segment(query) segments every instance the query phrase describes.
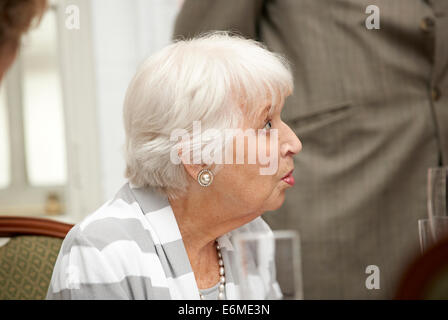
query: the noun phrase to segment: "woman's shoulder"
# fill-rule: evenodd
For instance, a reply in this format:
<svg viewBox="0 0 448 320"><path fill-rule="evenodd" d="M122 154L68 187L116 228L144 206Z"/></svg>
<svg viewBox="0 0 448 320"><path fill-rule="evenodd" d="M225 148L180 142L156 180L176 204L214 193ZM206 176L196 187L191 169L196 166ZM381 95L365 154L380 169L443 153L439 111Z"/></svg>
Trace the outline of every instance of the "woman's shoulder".
<svg viewBox="0 0 448 320"><path fill-rule="evenodd" d="M56 262L47 298L54 299L64 298L71 299L79 298L84 299L103 299L107 297L118 299L126 299L135 296L136 292L142 292L146 295L150 295L155 277L160 278L161 269L152 236L145 223L145 217L135 203L125 201L121 198L113 198L73 227L65 237Z"/></svg>
<svg viewBox="0 0 448 320"><path fill-rule="evenodd" d="M145 217L136 203L130 203L120 198L115 197L114 199L108 201L73 227L64 239L63 246L64 251L68 251L70 248L78 246L95 248L100 251L109 246L114 246L116 250L125 249L131 246L136 246L144 252L153 249L154 245L152 240L152 236L147 224Z"/></svg>

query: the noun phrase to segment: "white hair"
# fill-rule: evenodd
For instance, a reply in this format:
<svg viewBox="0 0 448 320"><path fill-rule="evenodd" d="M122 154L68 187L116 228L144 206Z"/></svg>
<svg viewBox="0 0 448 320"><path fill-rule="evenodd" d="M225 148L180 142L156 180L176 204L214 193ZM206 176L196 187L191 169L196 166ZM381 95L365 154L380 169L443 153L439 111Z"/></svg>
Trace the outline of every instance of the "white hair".
<svg viewBox="0 0 448 320"><path fill-rule="evenodd" d="M282 56L270 52L260 43L224 32L212 32L193 39L177 41L149 57L139 68L128 88L124 104L124 122L126 137L125 157L127 166L126 175L132 185L141 187L150 185L171 197L181 196L187 190L189 184L186 172L182 164L175 164L170 161L170 152L177 142L169 140L171 132L176 129L185 129L191 134L193 121L201 121L202 129L213 128L220 130L240 127L244 117L251 118L271 103L270 113L284 101L285 97L293 92L293 80L288 62Z"/></svg>

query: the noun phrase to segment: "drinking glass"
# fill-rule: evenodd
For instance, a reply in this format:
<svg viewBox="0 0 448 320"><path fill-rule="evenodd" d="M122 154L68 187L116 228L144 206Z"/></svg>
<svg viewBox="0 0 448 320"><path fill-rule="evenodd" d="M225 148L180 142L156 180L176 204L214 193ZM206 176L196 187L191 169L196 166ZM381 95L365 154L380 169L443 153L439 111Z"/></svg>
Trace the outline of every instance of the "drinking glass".
<svg viewBox="0 0 448 320"><path fill-rule="evenodd" d="M428 169L427 182L427 201L428 219L422 219L418 221L418 225L420 241L420 247L423 252L433 245L444 236L448 233L448 214L447 210L448 196L447 190L448 180L448 167L434 167Z"/></svg>
<svg viewBox="0 0 448 320"><path fill-rule="evenodd" d="M286 300L299 299L303 299L300 242L298 232L291 230L280 230L266 233L251 233L235 235L235 243L236 257L238 264L238 284L240 299L248 300L257 299L282 299Z"/></svg>
<svg viewBox="0 0 448 320"><path fill-rule="evenodd" d="M435 216L431 219L422 219L418 220L418 225L421 251L422 253L432 246L437 242L448 235L448 216Z"/></svg>
<svg viewBox="0 0 448 320"><path fill-rule="evenodd" d="M428 177L427 202L429 218L431 221L432 217L441 216L447 216L448 214L447 210L448 196L447 190L448 180L448 167L437 167L433 168L428 168Z"/></svg>

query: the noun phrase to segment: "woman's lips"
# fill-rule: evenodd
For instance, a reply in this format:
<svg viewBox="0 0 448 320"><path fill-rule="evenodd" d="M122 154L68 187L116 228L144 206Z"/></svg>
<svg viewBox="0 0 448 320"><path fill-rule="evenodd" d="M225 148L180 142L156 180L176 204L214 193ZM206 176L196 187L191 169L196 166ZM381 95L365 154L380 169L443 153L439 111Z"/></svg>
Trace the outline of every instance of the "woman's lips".
<svg viewBox="0 0 448 320"><path fill-rule="evenodd" d="M292 175L293 170L291 170L287 175L282 178L282 180L292 186L295 184L295 181L293 176Z"/></svg>

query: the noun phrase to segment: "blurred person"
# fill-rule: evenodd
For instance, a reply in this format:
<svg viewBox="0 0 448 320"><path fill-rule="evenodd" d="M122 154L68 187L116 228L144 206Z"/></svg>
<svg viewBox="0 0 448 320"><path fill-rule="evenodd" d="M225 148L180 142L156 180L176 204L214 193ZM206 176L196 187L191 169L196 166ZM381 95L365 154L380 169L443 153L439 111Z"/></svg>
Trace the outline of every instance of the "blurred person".
<svg viewBox="0 0 448 320"><path fill-rule="evenodd" d="M235 235L251 232L261 232L272 236L270 228L260 217L265 211L274 210L282 205L286 190L292 186L293 156L301 151L301 142L280 117L285 98L293 92L293 81L289 66L285 59L268 51L254 41L230 36L225 33L217 33L186 41L180 41L168 46L150 57L140 66L127 91L124 106L124 121L126 137L126 175L129 180L115 197L74 227L64 240L54 268L47 299L239 299L238 267L234 244ZM223 150L219 139L199 138L194 129L194 121L200 121L201 128L222 131L228 129L254 130L261 134L247 136L255 139L258 152L265 152L278 167L269 174L261 174L260 169L264 168L260 161L249 163L249 150L244 146L244 163L235 162L240 135L230 136L226 141L225 155L229 155L230 163L204 160L191 162L191 155L208 149L215 155ZM281 297L271 259L266 270L250 270L259 298L277 298ZM171 139L177 129L189 135L190 139Z"/></svg>
<svg viewBox="0 0 448 320"><path fill-rule="evenodd" d="M47 6L46 0L0 0L0 83L6 71L12 64L16 56L20 46L20 41L21 37L34 23L39 22Z"/></svg>
<svg viewBox="0 0 448 320"><path fill-rule="evenodd" d="M401 271L418 251L417 220L426 216L426 177L428 168L448 164L448 31L448 0L243 0L186 0L176 22L173 38L190 37L209 30L230 30L264 42L270 50L283 54L292 62L296 89L283 112L283 117L303 142L304 150L295 160L296 186L280 210L263 216L273 229L297 229L301 236L302 244L304 299L392 298ZM378 267L377 284L371 289L366 269L370 264ZM367 29L371 17L376 19L379 29ZM369 5L377 5L377 18L367 10Z"/></svg>

